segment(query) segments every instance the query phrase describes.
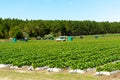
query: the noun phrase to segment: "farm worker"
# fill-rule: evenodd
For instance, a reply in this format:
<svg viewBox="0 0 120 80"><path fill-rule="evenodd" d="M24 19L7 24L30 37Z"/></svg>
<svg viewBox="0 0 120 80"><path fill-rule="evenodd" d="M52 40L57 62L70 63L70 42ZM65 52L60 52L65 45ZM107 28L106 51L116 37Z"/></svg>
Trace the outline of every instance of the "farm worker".
<svg viewBox="0 0 120 80"><path fill-rule="evenodd" d="M25 36L25 41L28 42L28 38L26 37Z"/></svg>
<svg viewBox="0 0 120 80"><path fill-rule="evenodd" d="M80 38L83 39L83 35L80 35Z"/></svg>
<svg viewBox="0 0 120 80"><path fill-rule="evenodd" d="M13 38L12 42L17 42L17 38Z"/></svg>

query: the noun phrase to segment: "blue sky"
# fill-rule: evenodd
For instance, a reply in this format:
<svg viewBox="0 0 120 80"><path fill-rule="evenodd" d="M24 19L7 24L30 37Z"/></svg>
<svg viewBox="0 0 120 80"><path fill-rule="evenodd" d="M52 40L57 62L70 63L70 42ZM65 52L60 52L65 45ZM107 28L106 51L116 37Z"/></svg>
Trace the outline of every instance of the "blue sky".
<svg viewBox="0 0 120 80"><path fill-rule="evenodd" d="M104 21L120 21L120 0L0 0L0 17L3 18L10 18L27 19L35 19L52 20L87 20Z"/></svg>

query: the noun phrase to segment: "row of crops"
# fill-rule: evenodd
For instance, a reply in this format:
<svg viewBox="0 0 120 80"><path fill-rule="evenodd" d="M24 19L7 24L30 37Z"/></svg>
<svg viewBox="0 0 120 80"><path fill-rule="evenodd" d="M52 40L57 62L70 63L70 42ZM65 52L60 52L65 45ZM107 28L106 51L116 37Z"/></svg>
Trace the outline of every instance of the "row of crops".
<svg viewBox="0 0 120 80"><path fill-rule="evenodd" d="M120 62L115 62L117 63L110 63L105 65L101 67L99 67L98 66L97 71L105 71L110 72L120 70Z"/></svg>
<svg viewBox="0 0 120 80"><path fill-rule="evenodd" d="M36 67L48 66L52 68L56 67L59 68L68 69L66 68L77 69L84 69L97 67L97 70L100 71L104 70L105 71L109 71L120 70L120 62L118 62L114 64L112 64L112 62L120 60L120 46L119 42L120 40L120 36L116 36L108 37L107 36L99 39L93 39L89 38L78 40L79 39L74 39L74 41L70 42L64 42L46 41L30 41L27 43L23 42L11 43L10 42L6 43L0 43L0 64L12 64L13 66L17 66L22 67L20 66L26 65Z"/></svg>

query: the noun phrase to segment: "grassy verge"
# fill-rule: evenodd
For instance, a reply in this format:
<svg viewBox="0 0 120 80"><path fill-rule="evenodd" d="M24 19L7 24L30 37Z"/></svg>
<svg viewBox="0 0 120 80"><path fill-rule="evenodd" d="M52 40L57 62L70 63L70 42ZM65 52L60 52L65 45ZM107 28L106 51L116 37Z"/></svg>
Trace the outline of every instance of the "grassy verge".
<svg viewBox="0 0 120 80"><path fill-rule="evenodd" d="M44 71L29 71L29 72L27 71L23 72L25 71L20 71L8 70L4 70L0 69L0 80L120 80L120 73L115 74L110 76L95 76L93 72L89 72L84 74L71 74L67 72L52 73L51 73Z"/></svg>
<svg viewBox="0 0 120 80"><path fill-rule="evenodd" d="M27 72L23 73L25 72L20 73L22 72L17 72L12 70L8 71L10 70L0 70L0 80L97 80L99 79L95 78L95 76L84 75L78 74L63 73L55 73L41 72L36 72L38 71L34 72Z"/></svg>

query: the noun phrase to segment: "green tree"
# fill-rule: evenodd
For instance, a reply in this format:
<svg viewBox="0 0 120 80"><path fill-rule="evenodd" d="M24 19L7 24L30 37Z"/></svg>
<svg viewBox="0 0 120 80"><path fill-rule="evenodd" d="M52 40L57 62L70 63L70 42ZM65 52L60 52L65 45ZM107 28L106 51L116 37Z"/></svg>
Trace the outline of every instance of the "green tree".
<svg viewBox="0 0 120 80"><path fill-rule="evenodd" d="M15 27L11 29L9 33L10 37L11 37L19 39L24 38L22 31L19 29L19 26L15 26Z"/></svg>

